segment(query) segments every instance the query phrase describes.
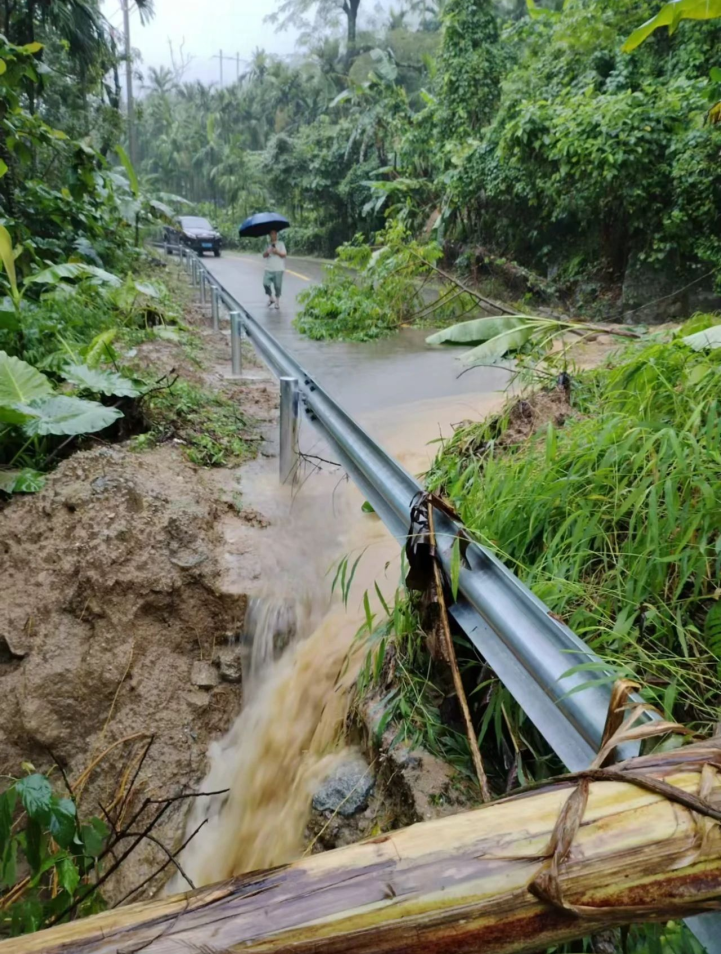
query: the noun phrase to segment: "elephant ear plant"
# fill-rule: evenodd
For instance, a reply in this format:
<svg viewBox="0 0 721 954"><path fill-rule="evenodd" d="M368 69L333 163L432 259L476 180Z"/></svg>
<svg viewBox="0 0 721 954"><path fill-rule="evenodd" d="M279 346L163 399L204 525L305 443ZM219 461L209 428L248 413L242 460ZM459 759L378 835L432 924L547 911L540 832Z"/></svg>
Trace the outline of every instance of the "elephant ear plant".
<svg viewBox="0 0 721 954"><path fill-rule="evenodd" d="M121 398L138 396L140 391L134 382L120 374L99 369L91 359L92 347L85 361L69 350L68 361L57 373L67 384L58 391L48 376L24 360L0 349L0 491L7 493L37 491L43 484L42 469L71 438L102 431L124 415L119 409L88 398L87 393ZM68 263L54 266L34 274L18 285L15 264L18 251L14 249L8 231L0 225L0 253L10 293L0 305L0 326L22 332L22 313L25 293L32 284L57 285L65 279L88 279L117 288L122 284L117 277L99 268L81 263ZM59 442L55 438L67 438Z"/></svg>

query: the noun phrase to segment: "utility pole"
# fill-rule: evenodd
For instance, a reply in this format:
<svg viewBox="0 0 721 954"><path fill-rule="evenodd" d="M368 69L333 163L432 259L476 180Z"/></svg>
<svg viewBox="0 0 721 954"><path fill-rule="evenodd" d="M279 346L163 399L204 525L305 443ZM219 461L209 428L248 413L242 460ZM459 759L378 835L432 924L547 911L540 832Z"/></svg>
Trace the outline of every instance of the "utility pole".
<svg viewBox="0 0 721 954"><path fill-rule="evenodd" d="M220 79L220 86L222 89L224 82L224 67L223 65L225 59L232 63L235 59L236 67L236 80L239 80L240 76L240 55L238 52L234 58L232 55L224 55L222 49L220 49L219 54L215 54L212 58L219 59Z"/></svg>
<svg viewBox="0 0 721 954"><path fill-rule="evenodd" d="M126 103L128 134L129 156L131 163L135 166L136 158L136 146L135 131L132 70L132 56L130 34L130 21L129 0L121 0L124 24L124 37L126 68Z"/></svg>

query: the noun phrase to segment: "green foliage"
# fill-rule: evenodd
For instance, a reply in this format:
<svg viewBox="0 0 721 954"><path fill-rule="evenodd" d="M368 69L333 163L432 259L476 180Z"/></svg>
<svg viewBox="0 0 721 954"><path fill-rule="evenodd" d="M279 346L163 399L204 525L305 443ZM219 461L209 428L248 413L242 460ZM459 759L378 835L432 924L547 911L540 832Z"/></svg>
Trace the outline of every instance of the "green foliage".
<svg viewBox="0 0 721 954"><path fill-rule="evenodd" d="M707 20L721 17L721 0L672 0L663 6L657 14L633 32L624 43L622 48L624 52L631 52L647 39L653 32L663 26L667 26L669 35L673 34L681 21L685 19L698 20Z"/></svg>
<svg viewBox="0 0 721 954"><path fill-rule="evenodd" d="M554 367L565 369L574 348L597 334L599 328L595 325L527 315L510 315L475 319L457 324L437 332L426 339L427 344L476 345L471 350L461 355L459 360L469 368L492 365L511 353L517 360L516 368L519 373L535 369L537 365L543 364L545 373L550 373L548 369ZM709 347L714 332L710 329L699 333L704 336L700 347ZM696 335L683 340L692 346Z"/></svg>
<svg viewBox="0 0 721 954"><path fill-rule="evenodd" d="M413 239L400 222L394 222L375 236L375 247L365 242L360 235L339 248L336 261L326 268L326 278L322 284L305 290L298 298L304 307L294 323L301 332L316 340L335 339L366 341L389 335L410 322L421 324L448 322L475 308L473 300L459 289L439 289L439 282L428 285L429 279L436 279L433 267L443 253L436 243L423 244Z"/></svg>
<svg viewBox="0 0 721 954"><path fill-rule="evenodd" d="M188 458L195 464L209 467L224 466L231 461L241 461L251 456L251 446L242 435L249 425L248 419L240 412L237 403L216 392L208 391L179 378L169 388L151 393L147 401L147 414L151 423L151 432L135 442L137 447L146 447L149 441L158 442L174 438L185 445Z"/></svg>
<svg viewBox="0 0 721 954"><path fill-rule="evenodd" d="M121 409L71 394L55 392L51 378L23 358L32 358L52 374L75 386L81 394L131 399L140 395L138 385L117 372L98 367L103 358L116 358L109 346L115 330L106 328L87 342L87 334L106 321L129 321L135 317L138 298L159 298L158 289L129 277L125 283L107 271L84 263L68 263L51 266L26 277L19 288L12 269L20 251L13 248L8 232L1 232L4 269L10 283L12 312L18 321L0 334L14 354L0 349L0 490L5 493L31 492L42 487L41 471L68 441L58 442L56 438L72 438L104 430L124 416ZM43 301L32 303L28 298L37 285L51 290ZM88 303L87 326L79 303ZM70 316L65 320L62 312L66 307ZM79 285L67 284L78 279Z"/></svg>
<svg viewBox="0 0 721 954"><path fill-rule="evenodd" d="M12 779L0 796L0 935L16 935L39 930L53 920L69 920L80 901L80 912L103 909L102 897L92 887L92 878L98 875L104 846L110 830L98 817L81 824L73 798L56 795L48 778L26 765L30 774L18 779Z"/></svg>
<svg viewBox="0 0 721 954"><path fill-rule="evenodd" d="M444 25L440 64L441 77L440 90L442 105L439 117L442 134L456 139L475 134L492 120L500 95L500 84L506 62L506 51L500 42L500 31L492 0L448 0L443 13Z"/></svg>
<svg viewBox="0 0 721 954"><path fill-rule="evenodd" d="M638 677L650 699L682 722L712 723L721 698L718 674L716 611L718 573L721 568L721 515L715 501L721 489L716 458L721 429L718 395L721 366L718 351L693 352L680 336L670 343L652 343L631 350L617 365L577 376L574 397L575 418L559 429L552 424L528 442L497 453L494 447L505 426L504 420L460 429L444 448L430 476L430 487L445 492L474 536L497 551L568 625L622 671Z"/></svg>

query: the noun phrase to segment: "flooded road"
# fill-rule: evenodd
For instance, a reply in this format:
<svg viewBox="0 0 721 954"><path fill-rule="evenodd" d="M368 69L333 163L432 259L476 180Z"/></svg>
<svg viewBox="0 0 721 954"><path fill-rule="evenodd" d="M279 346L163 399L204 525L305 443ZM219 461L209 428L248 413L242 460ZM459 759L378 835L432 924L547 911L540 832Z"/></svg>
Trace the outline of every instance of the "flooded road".
<svg viewBox="0 0 721 954"><path fill-rule="evenodd" d="M183 866L198 886L248 871L292 861L305 850L304 834L314 792L346 752L343 730L357 671L367 652L366 600L377 621L384 619L376 586L390 606L402 588L400 548L375 515L362 512L363 497L339 467L304 464L293 486L279 484L277 458L271 448L236 473L228 472L229 492L243 498L239 512L224 517L221 591L250 597L250 608L240 640L247 647L243 670L244 709L228 733L209 747L210 768L200 790L225 793L195 800L185 829L188 836L203 825L203 832L183 852ZM438 451L437 439L451 435L454 423L490 414L501 402L507 372L482 368L459 379L454 351L427 349L423 341L428 332L412 330L370 344L318 343L301 337L292 326L298 292L322 276L319 263L289 260L281 312L267 308L261 282L263 266L259 258L229 255L206 263L222 283L277 339L411 474L422 475ZM352 585L342 594L330 586L335 570L343 560L353 566ZM328 454L314 429L306 424L299 435L302 450ZM171 892L188 888L178 874L167 888Z"/></svg>
<svg viewBox="0 0 721 954"><path fill-rule="evenodd" d="M460 351L452 348L429 348L424 342L431 329L403 329L395 336L366 343L350 342L317 342L300 335L291 324L299 309L296 299L297 293L322 280L323 266L314 260L288 257L280 312L268 307L262 285L263 261L260 255L226 253L221 259L204 259L206 265L232 295L239 300L255 319L260 321L295 358L351 415L362 421L367 412L442 398L465 397L472 409L474 396L487 394L505 386L509 375L501 369L479 368L458 377L462 368L456 359Z"/></svg>

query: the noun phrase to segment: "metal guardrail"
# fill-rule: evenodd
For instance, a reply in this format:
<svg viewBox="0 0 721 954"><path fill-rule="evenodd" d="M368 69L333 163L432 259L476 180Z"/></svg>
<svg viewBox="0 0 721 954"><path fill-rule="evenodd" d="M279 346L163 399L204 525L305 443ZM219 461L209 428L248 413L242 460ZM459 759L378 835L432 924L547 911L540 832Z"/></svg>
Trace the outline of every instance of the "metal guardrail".
<svg viewBox="0 0 721 954"><path fill-rule="evenodd" d="M600 746L611 695L612 671L576 634L552 616L546 606L492 552L473 542L466 551L467 566L460 569L457 601L450 610L460 627L570 771L582 770L589 765ZM204 297L206 281L233 315L232 328L241 325L260 355L278 378L296 378L300 401L313 425L319 430L389 530L402 543L407 539L412 501L422 486L367 434L205 267L195 256L190 261L195 284L199 283ZM721 916L709 914L686 919L691 929L712 954L721 954ZM439 556L449 576L452 547L460 525L438 510L434 515ZM638 744L621 746L621 758L638 755ZM586 663L602 664L600 668L568 674L571 669Z"/></svg>

